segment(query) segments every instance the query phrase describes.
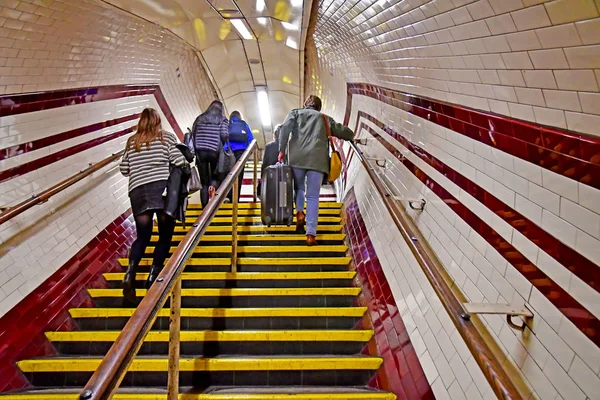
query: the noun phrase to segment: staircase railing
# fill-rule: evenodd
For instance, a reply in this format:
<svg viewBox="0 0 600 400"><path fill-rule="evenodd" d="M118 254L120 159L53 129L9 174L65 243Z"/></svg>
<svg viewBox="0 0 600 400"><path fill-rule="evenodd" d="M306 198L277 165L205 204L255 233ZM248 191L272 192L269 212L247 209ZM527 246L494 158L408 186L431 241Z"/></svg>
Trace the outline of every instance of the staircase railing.
<svg viewBox="0 0 600 400"><path fill-rule="evenodd" d="M22 213L36 205L44 203L47 201L53 196L94 173L109 164L120 159L124 152L125 151L120 151L94 164L92 164L87 168L62 181L38 194L32 196L28 199L14 206L5 209L0 215L0 225Z"/></svg>
<svg viewBox="0 0 600 400"><path fill-rule="evenodd" d="M187 262L230 190L234 189L232 225L232 271L235 271L235 254L237 246L237 235L233 234L236 230L238 195L239 190L238 175L244 171L244 167L250 155L254 153L254 200L256 201L257 168L258 158L256 141L254 140L240 158L219 188L217 194L213 197L169 259L153 285L148 291L108 352L80 394L81 400L91 400L110 399L119 386L133 360L143 343L145 337L150 330L167 299L171 297L168 380L168 400L178 400L180 310L181 302L181 274Z"/></svg>
<svg viewBox="0 0 600 400"><path fill-rule="evenodd" d="M502 399L523 399L522 395L508 375L505 369L467 313L462 304L442 274L444 267L429 247L421 234L403 208L398 203L369 163L362 151L354 143L350 143L351 148L367 172L399 231L404 239L453 322L487 379L497 396Z"/></svg>

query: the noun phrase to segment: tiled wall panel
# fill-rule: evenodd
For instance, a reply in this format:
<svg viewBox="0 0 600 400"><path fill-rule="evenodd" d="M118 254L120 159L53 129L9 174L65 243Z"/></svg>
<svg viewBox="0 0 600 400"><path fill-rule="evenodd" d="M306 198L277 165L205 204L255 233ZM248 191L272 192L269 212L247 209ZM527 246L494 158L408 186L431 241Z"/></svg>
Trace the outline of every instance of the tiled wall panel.
<svg viewBox="0 0 600 400"><path fill-rule="evenodd" d="M5 207L18 203L124 148L124 143L137 122L137 115L147 106L160 111L164 129L180 134L214 98L215 92L194 50L179 38L157 26L96 0L72 1L28 1L6 0L0 3L0 206ZM120 175L114 163L50 199L0 226L0 317L8 311L49 277L108 225L128 209L127 180ZM39 92L27 98L18 98L19 93ZM72 88L85 88L80 91L64 92Z"/></svg>
<svg viewBox="0 0 600 400"><path fill-rule="evenodd" d="M360 136L370 138L364 149L367 157L387 159L386 169L377 168L393 193L404 199L428 199L425 212L408 211L450 276L457 291L469 301L523 304L536 314L530 327L523 333L511 329L501 315L481 318L517 375L535 398L594 399L600 392L600 315L598 287L600 262L600 185L598 141L600 116L598 86L600 27L599 2L558 0L550 1L357 1L317 1L314 35L307 40L306 92L322 96L326 112L338 120L345 120ZM411 302L412 281L405 277L411 263L398 244L390 249L383 248L395 235L386 228L386 215L371 187L368 178L345 145L350 168L335 186L340 194L354 189L371 237L403 317L410 318L404 307ZM422 356L447 344L428 340L419 356L436 398L481 398L464 385L452 386L459 363L446 367L451 359ZM438 301L426 283L421 289L429 301Z"/></svg>

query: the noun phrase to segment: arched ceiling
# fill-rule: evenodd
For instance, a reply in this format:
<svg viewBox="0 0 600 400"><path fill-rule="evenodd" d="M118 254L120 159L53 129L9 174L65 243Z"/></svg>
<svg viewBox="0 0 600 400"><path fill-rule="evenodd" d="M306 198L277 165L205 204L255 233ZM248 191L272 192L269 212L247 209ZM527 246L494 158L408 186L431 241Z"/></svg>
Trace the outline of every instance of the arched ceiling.
<svg viewBox="0 0 600 400"><path fill-rule="evenodd" d="M303 84L304 47L312 0L105 0L106 2L161 26L176 34L195 48L228 111L239 110L255 132L261 148L269 141L274 126L282 122L289 111L300 106ZM266 89L269 96L271 119L271 125L263 125L257 99L257 90ZM235 24L245 26L248 32L237 30Z"/></svg>

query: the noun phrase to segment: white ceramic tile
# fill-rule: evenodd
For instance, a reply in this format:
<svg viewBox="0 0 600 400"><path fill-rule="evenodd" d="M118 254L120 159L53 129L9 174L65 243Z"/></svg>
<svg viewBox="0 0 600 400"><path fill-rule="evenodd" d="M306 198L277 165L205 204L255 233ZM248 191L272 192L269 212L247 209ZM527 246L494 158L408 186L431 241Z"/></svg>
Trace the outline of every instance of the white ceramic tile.
<svg viewBox="0 0 600 400"><path fill-rule="evenodd" d="M547 210L551 211L556 214L560 213L559 212L560 204L560 196L546 189L531 182L529 182L529 192L528 199L533 202Z"/></svg>

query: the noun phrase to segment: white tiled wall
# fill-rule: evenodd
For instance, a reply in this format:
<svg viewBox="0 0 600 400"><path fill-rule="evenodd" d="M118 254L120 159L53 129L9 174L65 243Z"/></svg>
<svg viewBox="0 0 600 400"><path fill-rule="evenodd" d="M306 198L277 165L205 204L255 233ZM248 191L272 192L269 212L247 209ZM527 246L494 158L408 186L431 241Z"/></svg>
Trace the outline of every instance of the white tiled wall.
<svg viewBox="0 0 600 400"><path fill-rule="evenodd" d="M214 90L193 49L165 30L110 6L99 0L66 1L34 1L0 0L0 95L6 94L104 85L149 83L159 84L170 108L182 130L191 125L194 119L214 98ZM126 179L120 175L115 163L10 221L0 226L0 317L54 272L106 226L129 208ZM139 112L146 106L161 110L152 94L71 106L1 118L0 123L0 148L24 143L73 129ZM102 159L124 148L125 135L24 175L0 184L0 206L13 205ZM134 120L61 142L52 146L0 161L0 169L4 170L134 125L138 121ZM161 112L163 128L173 130Z"/></svg>
<svg viewBox="0 0 600 400"><path fill-rule="evenodd" d="M416 0L412 1L366 0L362 1L324 0L321 4L314 38L325 75L311 72L306 81L315 88L322 87L324 97L331 101L326 92L333 89L320 80L330 80L330 74L351 82L366 82L511 116L517 118L592 134L600 135L600 7L597 0Z"/></svg>

